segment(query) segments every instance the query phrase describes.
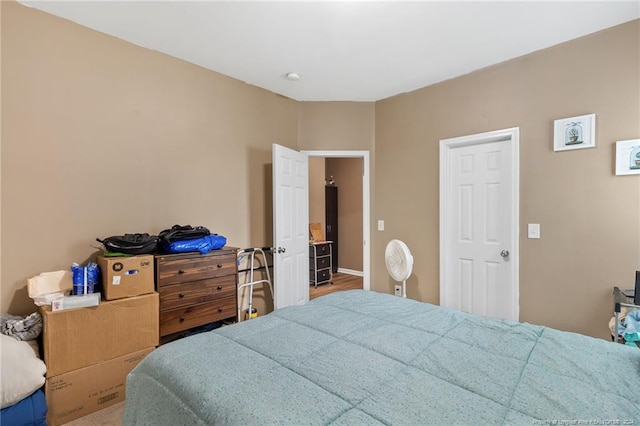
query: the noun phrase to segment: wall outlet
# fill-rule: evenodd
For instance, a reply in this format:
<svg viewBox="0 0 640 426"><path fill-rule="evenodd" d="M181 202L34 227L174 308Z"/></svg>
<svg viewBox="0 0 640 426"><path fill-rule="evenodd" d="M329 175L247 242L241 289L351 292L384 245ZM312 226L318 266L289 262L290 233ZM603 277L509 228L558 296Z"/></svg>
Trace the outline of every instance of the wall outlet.
<svg viewBox="0 0 640 426"><path fill-rule="evenodd" d="M394 295L397 296L401 296L402 294L402 286L400 285L395 285L394 288Z"/></svg>

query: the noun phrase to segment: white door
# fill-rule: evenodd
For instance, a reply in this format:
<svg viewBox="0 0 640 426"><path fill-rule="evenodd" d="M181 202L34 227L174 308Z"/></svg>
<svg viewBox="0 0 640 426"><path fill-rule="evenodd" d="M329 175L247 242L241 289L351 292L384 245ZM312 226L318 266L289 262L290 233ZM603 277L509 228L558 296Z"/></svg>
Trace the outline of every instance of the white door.
<svg viewBox="0 0 640 426"><path fill-rule="evenodd" d="M441 305L476 314L507 319L518 320L518 213L518 128L441 141Z"/></svg>
<svg viewBox="0 0 640 426"><path fill-rule="evenodd" d="M274 266L274 279L275 309L279 309L287 306L305 304L309 299L309 260L308 199L308 159L307 155L273 143L273 203L274 243L275 250L273 258Z"/></svg>

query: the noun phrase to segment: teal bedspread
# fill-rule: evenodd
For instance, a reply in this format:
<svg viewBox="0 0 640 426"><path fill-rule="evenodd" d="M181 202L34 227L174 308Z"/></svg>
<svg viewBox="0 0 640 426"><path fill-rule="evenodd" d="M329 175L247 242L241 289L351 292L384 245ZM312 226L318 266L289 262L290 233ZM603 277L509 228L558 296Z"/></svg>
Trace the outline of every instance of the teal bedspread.
<svg viewBox="0 0 640 426"><path fill-rule="evenodd" d="M390 295L355 290L330 294L300 306L282 309L265 316L190 337L159 347L139 364L128 377L123 425L252 425L257 424L308 425L455 425L640 424L640 349L576 334L524 323L485 318Z"/></svg>

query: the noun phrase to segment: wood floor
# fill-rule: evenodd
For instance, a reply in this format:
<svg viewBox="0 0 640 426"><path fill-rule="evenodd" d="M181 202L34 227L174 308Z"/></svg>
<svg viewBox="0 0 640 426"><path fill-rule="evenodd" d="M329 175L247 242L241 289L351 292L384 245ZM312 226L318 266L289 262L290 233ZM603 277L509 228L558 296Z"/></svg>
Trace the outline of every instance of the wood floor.
<svg viewBox="0 0 640 426"><path fill-rule="evenodd" d="M333 284L329 283L322 284L315 287L311 284L309 291L309 296L310 300L333 292L357 289L363 289L363 278L364 277L341 273L333 274Z"/></svg>

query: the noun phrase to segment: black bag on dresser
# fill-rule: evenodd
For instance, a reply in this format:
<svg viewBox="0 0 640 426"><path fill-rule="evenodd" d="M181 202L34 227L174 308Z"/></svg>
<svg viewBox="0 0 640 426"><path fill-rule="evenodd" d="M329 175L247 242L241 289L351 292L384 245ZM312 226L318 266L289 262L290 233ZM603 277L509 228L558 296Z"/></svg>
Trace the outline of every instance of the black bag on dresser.
<svg viewBox="0 0 640 426"><path fill-rule="evenodd" d="M161 231L158 236L160 240L163 244L169 244L177 241L195 239L204 237L210 235L210 231L204 226L199 226L193 227L190 225L181 226L175 224L172 228Z"/></svg>
<svg viewBox="0 0 640 426"><path fill-rule="evenodd" d="M154 253L157 248L159 240L158 236L147 234L149 233L136 233L134 234L127 234L109 237L102 240L98 238L95 239L102 244L108 252L122 253L131 255L150 254Z"/></svg>

